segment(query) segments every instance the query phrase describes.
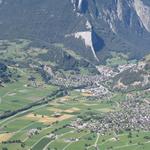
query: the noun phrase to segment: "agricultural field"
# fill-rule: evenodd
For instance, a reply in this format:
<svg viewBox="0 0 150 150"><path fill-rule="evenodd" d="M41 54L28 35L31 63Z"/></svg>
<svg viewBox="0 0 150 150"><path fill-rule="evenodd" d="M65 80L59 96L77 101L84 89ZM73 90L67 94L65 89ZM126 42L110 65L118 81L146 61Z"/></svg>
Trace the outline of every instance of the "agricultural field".
<svg viewBox="0 0 150 150"><path fill-rule="evenodd" d="M22 68L22 70L18 70L19 73L21 71L21 76L19 80L19 81L11 83L5 84L5 88L0 87L0 113L2 112L9 111L7 110L12 111L31 103L41 99L50 94L58 88L55 86L48 85L44 84L44 83L41 78L36 72L28 70L23 70ZM32 81L27 80L30 76L30 74L34 74L34 75L36 79L36 88Z"/></svg>
<svg viewBox="0 0 150 150"><path fill-rule="evenodd" d="M54 91L58 89L58 87L53 85L49 85L45 84L45 82L38 71L32 68L33 62L29 65L28 61L30 60L28 59L35 59L36 56L42 53L46 53L47 51L46 49L41 52L40 51L40 50L36 48L28 47L30 43L30 41L21 39L19 40L14 40L10 41L6 40L0 40L0 62L4 63L7 62L7 68L8 72L11 72L10 78L10 82L4 83L3 86L0 86L0 113L3 113L9 111L13 111L26 106L27 105L40 100L54 92Z"/></svg>
<svg viewBox="0 0 150 150"><path fill-rule="evenodd" d="M135 59L133 59L129 60L129 56L128 55L130 54L126 53L126 54L119 52L121 53L111 52L111 57L106 60L106 66L113 67L120 65L133 64L137 63L138 61ZM145 57L148 59L148 56Z"/></svg>
<svg viewBox="0 0 150 150"><path fill-rule="evenodd" d="M122 53L112 53L112 57L107 59L106 66L102 66L102 73L100 74L90 71L88 68L80 66L77 70L71 70L59 69L58 64L57 63L46 58L47 54L51 54L47 48L37 48L30 46L30 41L26 40L7 41L7 40L0 41L0 49L1 71L5 70L9 80L6 82L0 75L0 118L0 150L102 150L149 150L150 144L150 134L148 121L149 117L150 92L147 87L149 87L148 69L144 72L143 77L145 84L141 83L143 89L136 87L137 82L127 86L122 87L126 89L117 89L113 88L120 83L123 76L117 67L128 67L121 70L132 69L128 64L133 63L136 71L139 71L143 63L149 67L147 61L149 60L149 56L146 57L146 61L139 65L133 60L132 62L128 61L128 56ZM83 59L73 52L65 49L63 45L59 44L54 44L55 47L60 48L71 57L75 57L77 61ZM117 73L119 78L116 78L116 84L111 82ZM132 128L129 130L128 126Z"/></svg>
<svg viewBox="0 0 150 150"><path fill-rule="evenodd" d="M78 92L74 91L69 93L69 95L64 97L58 98L51 102L45 105L31 109L22 114L19 114L10 118L1 121L0 124L0 149L6 148L12 150L30 150L28 149L37 150L78 150L95 150L96 147L105 150L109 149L124 150L142 150L140 149L148 150L150 145L149 138L150 132L143 131L133 132L123 131L122 133L115 135L114 131L101 135L98 133L93 132L87 129L79 130L75 129L70 126L71 122L75 120L78 116L88 112L98 112L106 113L112 111L118 111L119 109L118 104L120 95L118 94L113 98L115 102L102 101L104 102L94 101L87 101L85 96Z"/></svg>

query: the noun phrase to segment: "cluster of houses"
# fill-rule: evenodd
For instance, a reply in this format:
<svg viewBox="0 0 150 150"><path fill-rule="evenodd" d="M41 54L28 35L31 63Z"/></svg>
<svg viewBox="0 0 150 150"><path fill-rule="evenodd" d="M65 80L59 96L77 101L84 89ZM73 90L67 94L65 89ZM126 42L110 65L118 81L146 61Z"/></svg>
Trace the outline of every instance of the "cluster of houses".
<svg viewBox="0 0 150 150"><path fill-rule="evenodd" d="M112 94L107 88L102 85L97 86L99 87L90 88L86 88L81 90L81 92L86 93L92 93L92 96L100 98L107 97L105 96L110 97Z"/></svg>
<svg viewBox="0 0 150 150"><path fill-rule="evenodd" d="M81 92L90 93L91 93L91 96L97 97L101 98L105 96L111 95L111 93L103 84L102 86L102 82L106 81L109 78L101 75L93 75L95 76L89 75L69 75L64 77L59 77L57 76L52 79L51 78L51 83L55 85L63 86L67 88L71 88L80 89Z"/></svg>
<svg viewBox="0 0 150 150"><path fill-rule="evenodd" d="M115 68L102 65L101 66L97 66L97 70L99 71L99 74L95 75L91 75L67 74L64 75L58 74L53 75L53 78L51 78L50 83L54 84L55 85L62 86L68 88L85 89L85 88L88 89L88 92L92 92L94 96L100 96L100 97L109 93L108 88L104 86L104 82L105 83L109 81L111 82L111 78L112 80L117 75L127 70L131 71L138 72L144 69L146 62L142 62L142 61L138 63L130 63L122 65L119 65ZM140 84L143 88L146 84L147 85L150 83L149 78L150 78L150 74L145 74L141 73L141 75L143 78L143 82L141 83L140 81L133 84L133 88L134 87ZM120 89L120 85L122 89L122 83L118 83L116 86ZM124 89L128 88L129 87L123 86ZM49 73L50 72L49 74L52 74L50 69Z"/></svg>
<svg viewBox="0 0 150 150"><path fill-rule="evenodd" d="M127 100L123 102L120 104L121 110L116 112L111 112L107 113L102 117L97 117L97 119L95 119L91 118L91 119L87 121L83 121L83 119L79 118L76 120L72 122L72 127L79 129L85 129L85 128L98 133L104 134L107 132L115 131L115 133L120 133L121 131L138 130L136 131L140 130L149 131L150 129L150 103L148 104L147 102L139 100L140 99L135 99L133 100Z"/></svg>
<svg viewBox="0 0 150 150"><path fill-rule="evenodd" d="M62 85L66 87L72 87L76 88L80 87L95 86L99 85L101 82L106 80L109 79L105 77L100 75L68 75L61 77L63 76L57 76L56 74L55 78L54 76L52 80L51 78L51 83L54 84L58 85Z"/></svg>
<svg viewBox="0 0 150 150"><path fill-rule="evenodd" d="M107 66L101 65L99 66L97 66L97 70L99 71L102 76L109 77L115 77L113 76L117 75L117 71L116 73L113 68Z"/></svg>

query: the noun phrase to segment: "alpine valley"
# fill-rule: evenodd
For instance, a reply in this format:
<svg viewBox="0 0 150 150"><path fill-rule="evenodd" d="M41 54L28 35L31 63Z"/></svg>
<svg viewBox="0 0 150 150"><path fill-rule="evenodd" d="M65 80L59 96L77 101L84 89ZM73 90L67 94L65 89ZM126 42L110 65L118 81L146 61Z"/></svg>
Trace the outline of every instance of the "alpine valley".
<svg viewBox="0 0 150 150"><path fill-rule="evenodd" d="M150 0L0 0L0 150L149 150L150 144Z"/></svg>

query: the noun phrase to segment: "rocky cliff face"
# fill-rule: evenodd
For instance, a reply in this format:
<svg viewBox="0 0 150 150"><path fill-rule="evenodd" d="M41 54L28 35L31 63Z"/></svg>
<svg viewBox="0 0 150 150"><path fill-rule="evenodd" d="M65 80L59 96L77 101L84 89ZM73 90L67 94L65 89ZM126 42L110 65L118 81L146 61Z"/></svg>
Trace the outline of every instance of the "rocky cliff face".
<svg viewBox="0 0 150 150"><path fill-rule="evenodd" d="M150 30L150 0L62 0L64 1L58 0L0 0L0 39L9 38L24 38L42 42L48 45L51 43L63 43L66 47L70 48L79 54L91 61L96 63L100 62L104 55L108 55L110 51L119 51L127 52L131 53L132 57L140 57L149 52Z"/></svg>
<svg viewBox="0 0 150 150"><path fill-rule="evenodd" d="M146 0L106 0L108 1L102 0L71 0L74 6L74 9L78 15L85 16L89 23L97 33L101 36L104 41L106 46L105 48L108 49L113 49L109 46L110 44L112 48L117 50L118 48L116 44L120 45L118 49L123 49L129 51L126 49L132 49L135 53L134 48L138 54L141 55L141 54L140 50L144 52L149 51L150 31L150 1ZM114 41L110 41L110 36L112 39L117 39L118 43L117 44L115 40ZM124 48L123 44L124 45L128 46Z"/></svg>
<svg viewBox="0 0 150 150"><path fill-rule="evenodd" d="M134 20L136 17L137 21L136 23L139 24L139 27L148 32L150 32L150 5L144 0L113 0L109 0L106 2L103 0L90 0L92 1L86 0L71 0L74 6L74 8L78 13L83 14L88 13L92 16L90 17L95 17L99 19L103 19L105 22L109 24L109 26L114 33L116 33L118 28L117 27L118 24L121 24L127 27L133 27L135 23L134 24Z"/></svg>

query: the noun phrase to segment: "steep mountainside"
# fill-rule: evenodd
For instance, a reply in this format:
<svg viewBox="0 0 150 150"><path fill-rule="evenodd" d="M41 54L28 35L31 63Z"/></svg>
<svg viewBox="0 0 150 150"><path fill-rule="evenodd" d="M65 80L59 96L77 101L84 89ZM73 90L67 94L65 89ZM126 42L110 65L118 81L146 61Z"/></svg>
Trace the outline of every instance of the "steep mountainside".
<svg viewBox="0 0 150 150"><path fill-rule="evenodd" d="M66 47L71 49L82 56L95 63L102 62L105 58L109 56L110 51L119 51L129 53L131 58L139 58L150 51L149 47L150 35L150 1L148 0L103 0L41 0L0 0L0 39L14 39L19 38L30 39L36 43L40 41L44 45L51 46L51 43L63 43Z"/></svg>

